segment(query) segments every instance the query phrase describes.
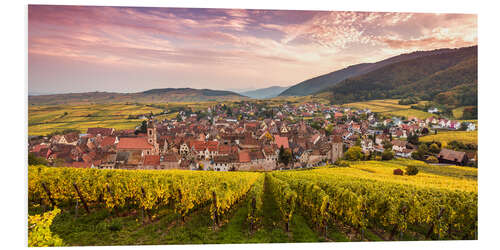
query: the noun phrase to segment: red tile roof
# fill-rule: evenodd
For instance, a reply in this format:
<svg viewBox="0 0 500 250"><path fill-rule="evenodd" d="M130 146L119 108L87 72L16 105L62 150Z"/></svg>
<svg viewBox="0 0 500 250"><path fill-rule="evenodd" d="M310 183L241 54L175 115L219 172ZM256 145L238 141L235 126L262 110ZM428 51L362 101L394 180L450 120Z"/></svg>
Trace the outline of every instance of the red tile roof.
<svg viewBox="0 0 500 250"><path fill-rule="evenodd" d="M282 137L278 135L276 135L274 136L275 140L275 142L277 145L279 149L282 145L284 149L290 148L289 147L288 137Z"/></svg>
<svg viewBox="0 0 500 250"><path fill-rule="evenodd" d="M249 152L247 151L240 151L238 154L239 162L242 163L247 163L251 161Z"/></svg>
<svg viewBox="0 0 500 250"><path fill-rule="evenodd" d="M143 165L148 166L156 166L160 165L160 155L145 155L144 158Z"/></svg>
<svg viewBox="0 0 500 250"><path fill-rule="evenodd" d="M153 149L153 146L146 141L148 140L144 137L134 137L130 138L121 138L117 146L117 149L136 149L140 150L147 149Z"/></svg>
<svg viewBox="0 0 500 250"><path fill-rule="evenodd" d="M31 151L32 152L40 152L40 150L45 148L49 148L49 145L41 144L40 144L33 146L33 147Z"/></svg>
<svg viewBox="0 0 500 250"><path fill-rule="evenodd" d="M218 141L208 141L206 144L209 151L217 151L218 143Z"/></svg>
<svg viewBox="0 0 500 250"><path fill-rule="evenodd" d="M114 145L116 138L117 137L111 136L107 136L103 138L100 145L101 145L101 147L111 146Z"/></svg>

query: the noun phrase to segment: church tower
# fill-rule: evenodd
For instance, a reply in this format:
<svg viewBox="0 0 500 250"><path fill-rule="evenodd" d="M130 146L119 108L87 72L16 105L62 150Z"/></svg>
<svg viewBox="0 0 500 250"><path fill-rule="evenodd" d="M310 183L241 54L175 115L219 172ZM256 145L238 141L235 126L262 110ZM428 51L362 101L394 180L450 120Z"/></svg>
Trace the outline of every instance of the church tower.
<svg viewBox="0 0 500 250"><path fill-rule="evenodd" d="M159 146L157 142L157 132L155 122L154 124L153 120L149 120L147 124L147 133L148 143L154 146L153 154L159 154Z"/></svg>
<svg viewBox="0 0 500 250"><path fill-rule="evenodd" d="M331 152L330 159L332 163L339 159L341 159L343 156L343 142L341 137L339 136L334 136L331 143Z"/></svg>

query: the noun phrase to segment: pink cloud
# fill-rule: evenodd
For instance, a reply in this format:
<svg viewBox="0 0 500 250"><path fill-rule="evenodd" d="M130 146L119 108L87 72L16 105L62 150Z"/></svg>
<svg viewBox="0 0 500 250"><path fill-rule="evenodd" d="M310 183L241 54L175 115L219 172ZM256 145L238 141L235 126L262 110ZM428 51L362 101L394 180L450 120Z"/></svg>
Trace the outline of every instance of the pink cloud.
<svg viewBox="0 0 500 250"><path fill-rule="evenodd" d="M191 83L202 84L212 78L220 88L233 85L235 79L242 84L263 84L285 82L292 84L317 75L333 71L351 64L383 59L406 51L477 45L477 19L475 15L443 14L344 12L306 11L292 11L201 9L137 8L61 6L45 6L29 5L28 48L29 58L39 58L29 67L41 67L41 57L51 62L71 60L90 65L99 65L103 67L122 67L130 70L135 67L148 68L151 75L165 77L161 72L182 72L188 75ZM30 86L36 86L38 82L47 82L48 74L30 73ZM231 78L226 78L230 71ZM56 73L52 80L57 79Z"/></svg>

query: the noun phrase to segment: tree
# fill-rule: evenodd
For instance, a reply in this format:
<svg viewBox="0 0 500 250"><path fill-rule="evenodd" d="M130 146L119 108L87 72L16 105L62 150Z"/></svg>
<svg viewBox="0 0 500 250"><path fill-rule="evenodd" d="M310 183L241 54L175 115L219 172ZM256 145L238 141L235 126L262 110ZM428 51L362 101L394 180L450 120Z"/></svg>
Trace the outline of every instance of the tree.
<svg viewBox="0 0 500 250"><path fill-rule="evenodd" d="M392 148L393 144L392 146L392 143L386 140L384 142L383 140L383 144L382 142L384 149L385 149L387 150Z"/></svg>
<svg viewBox="0 0 500 250"><path fill-rule="evenodd" d="M427 162L432 163L437 163L439 162L437 158L434 156L429 156L426 160Z"/></svg>
<svg viewBox="0 0 500 250"><path fill-rule="evenodd" d="M142 133L146 133L147 131L147 121L145 120L143 120L141 124L141 125L138 130L135 131L135 134Z"/></svg>
<svg viewBox="0 0 500 250"><path fill-rule="evenodd" d="M429 129L425 127L424 127L421 132L424 136L425 135L429 134Z"/></svg>
<svg viewBox="0 0 500 250"><path fill-rule="evenodd" d="M33 153L29 153L28 156L28 165L47 165L48 163L46 159L44 158L35 156Z"/></svg>
<svg viewBox="0 0 500 250"><path fill-rule="evenodd" d="M424 154L428 154L428 150L429 150L428 146L425 144L421 144L420 146L419 144L418 151L423 153Z"/></svg>
<svg viewBox="0 0 500 250"><path fill-rule="evenodd" d="M350 148L349 148L345 154L344 156L346 160L357 161L362 159L364 155L362 152L361 148L358 146L354 146Z"/></svg>
<svg viewBox="0 0 500 250"><path fill-rule="evenodd" d="M279 150L278 158L278 162L282 163L287 166L288 166L288 164L292 162L293 159L291 158L293 157L291 151L289 150L285 150L283 146L281 146Z"/></svg>
<svg viewBox="0 0 500 250"><path fill-rule="evenodd" d="M462 122L460 127L459 130L462 131L466 131L468 127L469 123L466 122Z"/></svg>
<svg viewBox="0 0 500 250"><path fill-rule="evenodd" d="M430 145L429 150L432 153L437 154L441 151L440 150L439 146L435 143L434 143Z"/></svg>
<svg viewBox="0 0 500 250"><path fill-rule="evenodd" d="M322 128L320 127L322 127L320 123L316 122L312 122L310 126L315 129L318 130Z"/></svg>
<svg viewBox="0 0 500 250"><path fill-rule="evenodd" d="M393 159L394 155L394 152L392 150L386 149L382 154L382 160L389 160Z"/></svg>
<svg viewBox="0 0 500 250"><path fill-rule="evenodd" d="M330 136L332 131L333 131L334 126L332 125L334 124L329 124L329 125L325 127L326 136Z"/></svg>
<svg viewBox="0 0 500 250"><path fill-rule="evenodd" d="M416 133L412 133L407 137L407 141L412 144L417 145L419 143L419 139L418 135L414 134Z"/></svg>
<svg viewBox="0 0 500 250"><path fill-rule="evenodd" d="M412 152L411 157L416 160L423 160L425 156L423 155L421 151L417 150L417 151Z"/></svg>
<svg viewBox="0 0 500 250"><path fill-rule="evenodd" d="M414 176L412 175L417 175L419 171L417 167L412 165L410 165L406 167L406 174L409 175Z"/></svg>

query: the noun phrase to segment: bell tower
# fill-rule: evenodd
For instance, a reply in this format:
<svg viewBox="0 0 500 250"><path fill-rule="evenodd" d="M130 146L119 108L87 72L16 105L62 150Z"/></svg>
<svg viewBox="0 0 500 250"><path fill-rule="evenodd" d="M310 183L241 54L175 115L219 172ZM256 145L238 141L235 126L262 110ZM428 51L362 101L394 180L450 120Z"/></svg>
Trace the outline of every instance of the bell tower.
<svg viewBox="0 0 500 250"><path fill-rule="evenodd" d="M155 122L154 124L153 120L149 120L147 124L147 133L148 143L154 146L154 154L158 154L159 150L159 147L157 141L157 132Z"/></svg>

